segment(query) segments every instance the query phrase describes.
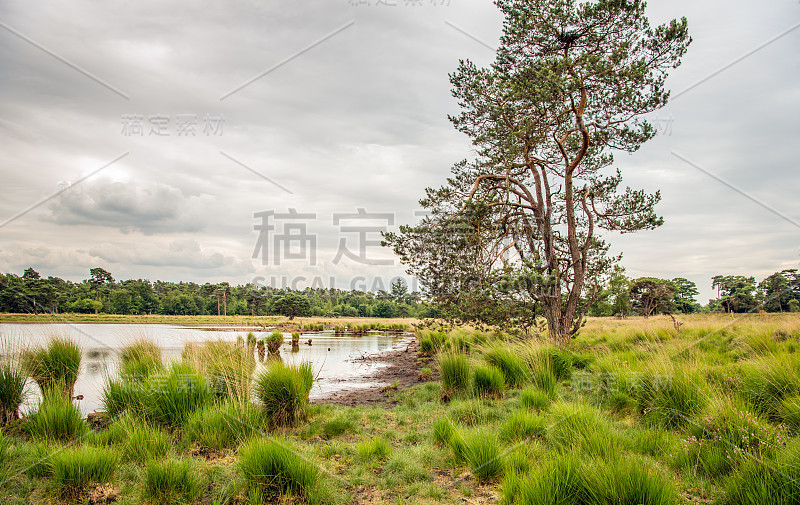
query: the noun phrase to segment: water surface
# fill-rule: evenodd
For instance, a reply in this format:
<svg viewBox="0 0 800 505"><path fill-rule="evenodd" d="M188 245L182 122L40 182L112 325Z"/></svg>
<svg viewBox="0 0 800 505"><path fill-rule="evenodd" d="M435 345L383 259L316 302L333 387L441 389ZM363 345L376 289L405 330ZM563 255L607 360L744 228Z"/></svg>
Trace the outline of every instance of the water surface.
<svg viewBox="0 0 800 505"><path fill-rule="evenodd" d="M109 378L117 375L119 350L139 338L146 338L160 345L165 361L179 358L186 343L213 340L235 341L238 336L246 336L248 329L211 327L204 328L154 324L34 324L0 323L0 341L6 351L44 343L52 336L68 337L79 343L83 349L81 372L75 387L75 394L84 396L83 400L77 401L84 415L102 409L101 396L103 387ZM402 345L403 337L370 333L361 336L347 335L335 335L331 332L301 333L301 346L293 352L289 333L284 334L286 343L281 349L281 355L286 363L310 362L317 378L310 394L312 398L324 397L333 392L373 386L377 383L361 378L374 372L384 364L359 361L361 356L387 351ZM28 388L29 396L22 412L35 408L39 401L38 387L31 383ZM264 332L253 332L259 339L269 334ZM312 339L312 345L306 345L307 339ZM256 373L264 366L259 363Z"/></svg>

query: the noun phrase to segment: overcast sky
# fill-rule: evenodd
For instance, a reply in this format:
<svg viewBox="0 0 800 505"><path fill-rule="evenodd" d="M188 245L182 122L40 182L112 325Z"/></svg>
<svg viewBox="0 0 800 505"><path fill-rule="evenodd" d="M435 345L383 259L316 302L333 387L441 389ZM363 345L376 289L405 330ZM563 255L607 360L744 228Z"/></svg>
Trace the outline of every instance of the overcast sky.
<svg viewBox="0 0 800 505"><path fill-rule="evenodd" d="M452 164L471 155L469 140L453 129L446 116L457 111L448 79L461 57L487 66L500 36L502 17L490 1L430 0L251 2L33 2L7 0L0 7L0 162L3 192L0 201L0 271L21 274L24 267L73 280L85 279L90 268L102 266L118 279L137 278L242 284L249 282L330 285L332 276L338 288L375 288L404 271L391 253L374 245L380 229L413 222L424 187L442 185ZM650 0L648 11L653 25L686 15L694 42L669 81L674 100L651 118L661 133L635 154L616 156L626 184L663 193L658 209L666 224L655 231L607 236L631 276L686 277L699 284L702 304L712 295L710 276L721 274L765 275L800 265L800 180L797 157L800 102L800 9L798 1ZM261 236L255 213L273 211ZM303 219L287 219L288 209L296 209ZM358 209L370 219L348 217ZM302 234L293 243L280 236ZM274 248L290 243L289 252Z"/></svg>

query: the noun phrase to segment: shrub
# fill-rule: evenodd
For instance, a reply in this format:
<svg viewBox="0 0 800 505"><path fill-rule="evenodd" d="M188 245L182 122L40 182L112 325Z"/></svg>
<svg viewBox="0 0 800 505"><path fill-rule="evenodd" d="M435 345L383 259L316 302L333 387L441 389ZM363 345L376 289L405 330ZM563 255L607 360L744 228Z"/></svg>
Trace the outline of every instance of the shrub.
<svg viewBox="0 0 800 505"><path fill-rule="evenodd" d="M216 449L235 448L252 436L259 434L264 424L264 419L261 410L250 404L227 402L219 406L209 405L193 413L188 419L184 428L184 437L187 441Z"/></svg>
<svg viewBox="0 0 800 505"><path fill-rule="evenodd" d="M8 363L0 363L0 427L19 418L19 408L25 398L25 394L24 390L27 379L26 375L10 362Z"/></svg>
<svg viewBox="0 0 800 505"><path fill-rule="evenodd" d="M371 441L357 444L357 452L360 458L364 460L368 460L374 458L383 460L391 456L392 450L388 443L383 438L376 438Z"/></svg>
<svg viewBox="0 0 800 505"><path fill-rule="evenodd" d="M502 473L503 465L503 461L501 456L499 443L496 434L487 430L477 430L464 437L465 447L464 454L464 458L467 462L473 475L480 481L488 481L497 477Z"/></svg>
<svg viewBox="0 0 800 505"><path fill-rule="evenodd" d="M470 368L467 359L463 354L451 353L444 353L439 355L438 360L440 370L440 374L443 390L449 393L454 393L465 390L469 386L470 374Z"/></svg>
<svg viewBox="0 0 800 505"><path fill-rule="evenodd" d="M42 440L59 441L66 441L79 438L85 434L90 429L84 421L78 408L70 400L63 398L58 391L49 391L44 397L37 410L28 416L28 422L24 425L25 429L31 437Z"/></svg>
<svg viewBox="0 0 800 505"><path fill-rule="evenodd" d="M525 409L546 410L549 406L551 402L551 397L547 392L531 388L529 388L522 391L520 397L521 404Z"/></svg>
<svg viewBox="0 0 800 505"><path fill-rule="evenodd" d="M147 500L154 503L190 503L199 498L203 489L201 480L190 461L175 461L155 462L148 465L145 474L143 490L143 497Z"/></svg>
<svg viewBox="0 0 800 505"><path fill-rule="evenodd" d="M139 339L124 348L120 351L119 357L120 361L119 372L122 377L131 380L141 380L147 377L152 373L159 371L163 371L164 367L162 360L161 349L154 342L144 339Z"/></svg>
<svg viewBox="0 0 800 505"><path fill-rule="evenodd" d="M478 397L495 398L499 398L503 396L505 388L505 384L502 372L497 368L493 366L480 366L475 368L473 376L473 384L475 392Z"/></svg>
<svg viewBox="0 0 800 505"><path fill-rule="evenodd" d="M280 439L267 438L255 440L243 447L239 452L238 467L249 489L264 493L269 496L291 493L303 497L307 497L317 482L320 473L317 467L303 458L298 456L290 449L286 440Z"/></svg>
<svg viewBox="0 0 800 505"><path fill-rule="evenodd" d="M483 354L484 360L501 371L505 382L510 387L515 388L520 387L530 380L530 372L527 366L521 357L510 348L495 345L485 350Z"/></svg>
<svg viewBox="0 0 800 505"><path fill-rule="evenodd" d="M73 494L85 489L91 484L97 484L109 482L113 477L119 464L120 456L118 452L112 449L87 446L82 446L75 448L67 448L61 451L57 451L51 455L50 460L53 481L62 493Z"/></svg>
<svg viewBox="0 0 800 505"><path fill-rule="evenodd" d="M547 423L544 418L530 413L524 410L518 410L509 416L503 424L500 430L500 438L505 441L515 441L536 436L543 436L546 432Z"/></svg>
<svg viewBox="0 0 800 505"><path fill-rule="evenodd" d="M291 426L305 417L306 408L308 404L308 396L313 384L313 375L310 363L303 363L298 366L288 366L279 360L273 360L262 373L255 378L255 392L264 407L268 422L273 426Z"/></svg>
<svg viewBox="0 0 800 505"><path fill-rule="evenodd" d="M54 389L66 398L71 399L74 394L74 386L79 373L82 356L82 351L78 344L66 338L51 338L46 347L38 347L24 350L21 357L23 368L27 373L39 386L43 394Z"/></svg>

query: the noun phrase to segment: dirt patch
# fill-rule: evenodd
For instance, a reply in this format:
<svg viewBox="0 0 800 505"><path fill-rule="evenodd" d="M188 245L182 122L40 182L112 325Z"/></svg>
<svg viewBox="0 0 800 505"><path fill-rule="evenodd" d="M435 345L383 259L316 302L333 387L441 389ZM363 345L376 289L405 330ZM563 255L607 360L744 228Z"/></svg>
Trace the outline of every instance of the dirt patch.
<svg viewBox="0 0 800 505"><path fill-rule="evenodd" d="M113 487L110 483L105 483L90 490L87 495L87 503L91 505L98 505L102 504L113 503L117 501L119 493L117 488Z"/></svg>
<svg viewBox="0 0 800 505"><path fill-rule="evenodd" d="M415 337L410 337L398 349L390 351L363 356L358 358L358 362L375 363L384 363L388 365L371 374L363 376L358 380L368 380L379 384L367 389L342 390L332 393L328 397L311 400L314 403L342 405L346 406L367 405L392 406L398 402L393 398L395 392L436 378L434 373L420 377L420 369L425 368L433 368L428 360L418 358L419 344Z"/></svg>
<svg viewBox="0 0 800 505"><path fill-rule="evenodd" d="M194 445L189 450L189 454L194 457L202 458L207 461L212 462L224 459L230 455L225 451L202 445Z"/></svg>

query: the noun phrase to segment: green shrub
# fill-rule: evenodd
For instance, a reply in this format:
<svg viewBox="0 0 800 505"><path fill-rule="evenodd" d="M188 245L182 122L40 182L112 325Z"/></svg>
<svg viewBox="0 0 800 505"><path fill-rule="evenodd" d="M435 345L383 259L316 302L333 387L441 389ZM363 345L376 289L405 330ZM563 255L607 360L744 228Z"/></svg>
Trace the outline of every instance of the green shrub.
<svg viewBox="0 0 800 505"><path fill-rule="evenodd" d="M509 387L516 388L520 387L530 381L530 371L522 358L510 348L496 345L490 347L484 351L483 356L485 361L501 371L505 382Z"/></svg>
<svg viewBox="0 0 800 505"><path fill-rule="evenodd" d="M524 408L538 410L538 411L545 410L549 407L552 400L551 396L547 392L533 388L529 388L522 391L520 395L520 400L521 404Z"/></svg>
<svg viewBox="0 0 800 505"><path fill-rule="evenodd" d="M467 357L462 354L456 353L441 353L438 358L438 363L440 370L440 374L443 390L449 393L456 393L464 390L469 386L470 376L470 369Z"/></svg>
<svg viewBox="0 0 800 505"><path fill-rule="evenodd" d="M65 398L71 399L74 395L74 386L79 373L82 356L82 351L78 344L66 338L51 338L45 347L37 347L24 350L21 357L23 368L27 373L38 385L43 394L54 389Z"/></svg>
<svg viewBox="0 0 800 505"><path fill-rule="evenodd" d="M116 471L120 461L120 456L118 452L112 449L87 446L68 448L53 453L50 457L53 483L64 493L73 494L86 489L91 484L99 484L110 482Z"/></svg>
<svg viewBox="0 0 800 505"><path fill-rule="evenodd" d="M184 428L183 436L189 442L216 449L235 448L251 437L260 433L264 425L264 418L261 410L250 404L243 404L227 402L220 405L209 405L193 413L188 419Z"/></svg>
<svg viewBox="0 0 800 505"><path fill-rule="evenodd" d="M464 437L465 446L464 451L464 458L468 464L473 475L480 481L489 481L497 477L502 473L503 465L503 461L498 440L496 434L488 430L479 429L468 434Z"/></svg>
<svg viewBox="0 0 800 505"><path fill-rule="evenodd" d="M63 398L59 391L48 391L37 410L28 416L28 420L24 427L27 432L31 437L39 440L66 441L79 438L87 433L89 427L84 421L79 410L70 400Z"/></svg>
<svg viewBox="0 0 800 505"><path fill-rule="evenodd" d="M124 348L120 351L119 360L120 358L119 372L122 377L128 380L142 380L155 372L163 371L164 367L162 360L161 349L154 342L144 339L139 339Z"/></svg>
<svg viewBox="0 0 800 505"><path fill-rule="evenodd" d="M147 466L144 480L143 497L151 503L192 503L199 498L203 490L201 479L189 460L177 461L154 462Z"/></svg>
<svg viewBox="0 0 800 505"><path fill-rule="evenodd" d="M706 398L702 389L704 384L700 375L685 368L676 368L672 374L661 374L650 372L645 373L641 379L637 393L637 399L638 407L645 420L660 426L668 428L674 428L683 426L706 405Z"/></svg>
<svg viewBox="0 0 800 505"><path fill-rule="evenodd" d="M272 360L262 373L255 378L255 392L257 397L263 405L268 422L273 426L291 426L305 417L306 408L308 404L308 396L313 384L313 375L310 363L304 363L298 366L288 366L279 360Z"/></svg>
<svg viewBox="0 0 800 505"><path fill-rule="evenodd" d="M282 494L290 493L307 498L318 481L320 472L316 466L303 458L297 456L289 446L287 441L282 439L266 438L253 441L239 450L238 467L249 489L264 493L268 496L276 496Z"/></svg>
<svg viewBox="0 0 800 505"><path fill-rule="evenodd" d="M524 410L518 410L510 415L503 424L500 429L500 439L506 441L515 441L536 436L542 436L546 433L547 421L542 417L536 415Z"/></svg>
<svg viewBox="0 0 800 505"><path fill-rule="evenodd" d="M26 375L12 363L0 363L0 427L19 418L19 408L25 398L25 394L24 390L27 379Z"/></svg>
<svg viewBox="0 0 800 505"><path fill-rule="evenodd" d="M391 455L392 450L388 443L383 438L376 438L368 442L359 443L356 448L358 456L363 460L376 459L384 460Z"/></svg>
<svg viewBox="0 0 800 505"><path fill-rule="evenodd" d="M479 366L474 369L473 380L473 384L474 390L477 396L483 398L499 398L503 396L505 389L505 384L502 372L497 368L493 366Z"/></svg>

